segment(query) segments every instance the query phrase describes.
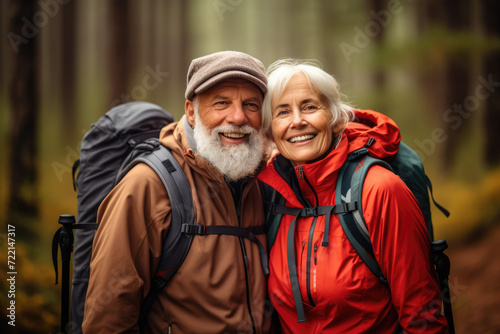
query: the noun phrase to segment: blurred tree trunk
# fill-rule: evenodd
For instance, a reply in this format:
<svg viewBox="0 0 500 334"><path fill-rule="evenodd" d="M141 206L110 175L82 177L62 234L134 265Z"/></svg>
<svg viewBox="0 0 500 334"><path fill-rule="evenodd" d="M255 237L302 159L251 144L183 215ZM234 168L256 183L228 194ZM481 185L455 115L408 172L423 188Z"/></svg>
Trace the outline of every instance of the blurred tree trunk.
<svg viewBox="0 0 500 334"><path fill-rule="evenodd" d="M442 144L444 149L441 164L444 171L448 171L452 166L457 153L457 149L469 123L462 115L463 102L470 93L472 50L458 46L458 34L467 33L471 30L471 5L470 0L458 2L451 0L436 1L427 0L418 3L418 30L433 42L424 56L430 59L429 67L422 76L422 86L425 87L431 102L431 108L441 121L446 134L446 139ZM454 43L447 43L435 37L444 30L445 35L453 39ZM435 150L430 150L428 154L432 154Z"/></svg>
<svg viewBox="0 0 500 334"><path fill-rule="evenodd" d="M391 15L387 10L387 1L383 0L371 0L370 2L371 14L373 14L380 19L375 21L379 24L380 31L375 35L373 39L379 52L383 49L383 45L386 33L387 25L391 22L383 16L385 15L392 20ZM373 78L375 90L381 93L377 96L385 96L382 91L385 89L387 76L385 64L380 56L377 65L373 71ZM382 112L383 114L387 107L386 99L378 99L373 107L373 108ZM384 19L386 23L382 23Z"/></svg>
<svg viewBox="0 0 500 334"><path fill-rule="evenodd" d="M172 73L172 77L168 82L175 83L181 88L180 91L181 96L184 97L184 91L185 87L187 70L192 58L189 42L191 41L190 34L191 31L190 26L192 20L190 20L190 12L192 8L190 1L186 0L185 1L179 0L175 8L166 9L170 12L174 11L174 15L178 15L178 25L179 29L175 33L172 40L171 38L168 42L167 49L167 55L170 60L169 65L174 67L168 68L168 72ZM202 55L195 55L196 58ZM220 38L218 35L216 38Z"/></svg>
<svg viewBox="0 0 500 334"><path fill-rule="evenodd" d="M191 61L191 58L189 44L191 40L190 31L190 24L192 24L192 20L190 20L190 10L193 8L190 4L190 0L180 0L180 15L181 19L180 22L181 24L179 33L180 49L178 55L178 61L179 68L185 70L181 70L181 77L184 79L187 72L187 69ZM173 53L176 50L173 48Z"/></svg>
<svg viewBox="0 0 500 334"><path fill-rule="evenodd" d="M128 91L128 80L130 76L131 65L131 43L132 37L130 29L129 14L130 4L128 0L113 0L109 2L108 16L109 18L109 34L108 38L110 46L108 64L109 64L110 86L111 101L113 106L122 103L130 101L131 97Z"/></svg>
<svg viewBox="0 0 500 334"><path fill-rule="evenodd" d="M468 49L460 48L453 50L448 50L446 59L445 76L446 74L445 88L446 86L445 103L446 110L452 109L454 113L464 108L464 101L469 94L471 74L472 50ZM448 31L453 35L462 32L469 32L471 29L471 10L472 4L468 1L457 2L453 0L445 0L444 5L446 10L444 20L447 24ZM466 131L467 126L470 122L464 119L459 127L457 123L449 122L445 124L445 130L447 134L447 139L444 143L445 147L444 154L444 164L445 170L451 168L463 135Z"/></svg>
<svg viewBox="0 0 500 334"><path fill-rule="evenodd" d="M428 60L423 65L425 70L418 69L415 75L419 78L420 86L424 89L430 103L428 112L434 117L441 119L441 112L446 109L445 94L445 72L443 64L445 61L445 54L444 45L433 42L428 48L421 48L421 52L420 58ZM431 0L422 0L415 3L417 10L417 31L419 35L430 37L430 31L436 23L442 21L446 16L446 10L439 2Z"/></svg>
<svg viewBox="0 0 500 334"><path fill-rule="evenodd" d="M61 98L62 106L62 121L64 137L65 142L72 142L75 136L76 130L76 117L77 113L75 99L75 95L76 54L75 50L76 28L76 10L77 2L71 1L61 7L62 27L61 68L62 66L61 77L61 81L62 94Z"/></svg>
<svg viewBox="0 0 500 334"><path fill-rule="evenodd" d="M9 189L8 222L16 226L17 235L30 238L36 235L30 229L38 216L39 212L38 205L38 175L37 171L38 151L37 146L38 126L38 103L36 75L37 60L38 28L33 22L34 15L38 8L36 0L20 0L11 2L12 10L12 15L10 23L10 36L20 38L21 42L12 48L14 52L13 58L15 58L13 74L10 85L10 108L9 141L10 145L9 160L9 172L10 180Z"/></svg>
<svg viewBox="0 0 500 334"><path fill-rule="evenodd" d="M486 136L485 161L489 167L496 167L500 162L500 94L498 91L498 82L500 82L500 52L497 48L492 50L488 50L484 58L484 63L483 78L487 81L494 81L496 84L483 88L484 94L491 93L485 101L486 109L484 122ZM500 2L497 0L482 0L482 10L484 17L484 26L487 37L492 38L498 38L500 35L500 21L497 14L500 13Z"/></svg>

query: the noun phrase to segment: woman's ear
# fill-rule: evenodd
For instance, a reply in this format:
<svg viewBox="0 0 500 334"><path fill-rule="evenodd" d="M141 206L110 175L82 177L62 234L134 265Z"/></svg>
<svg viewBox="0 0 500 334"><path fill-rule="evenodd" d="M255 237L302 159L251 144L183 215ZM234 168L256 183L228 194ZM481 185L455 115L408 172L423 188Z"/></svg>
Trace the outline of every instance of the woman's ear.
<svg viewBox="0 0 500 334"><path fill-rule="evenodd" d="M193 101L189 100L186 100L185 105L185 113L189 124L193 127L195 126L194 107Z"/></svg>
<svg viewBox="0 0 500 334"><path fill-rule="evenodd" d="M345 127L345 123L343 122L339 122L333 126L332 129L333 133L336 135L343 131L343 130Z"/></svg>

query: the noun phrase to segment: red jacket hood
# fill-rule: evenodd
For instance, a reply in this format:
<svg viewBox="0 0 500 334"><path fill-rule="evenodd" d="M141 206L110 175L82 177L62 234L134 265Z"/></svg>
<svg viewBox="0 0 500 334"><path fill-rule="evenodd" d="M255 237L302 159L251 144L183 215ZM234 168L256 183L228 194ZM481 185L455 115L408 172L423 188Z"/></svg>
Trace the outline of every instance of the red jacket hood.
<svg viewBox="0 0 500 334"><path fill-rule="evenodd" d="M368 148L370 155L377 158L390 160L394 157L398 150L401 139L399 130L395 122L387 116L372 110L355 110L355 114L357 119L353 122L349 123L344 132L348 139L349 145L349 153L361 148L372 138L376 141Z"/></svg>

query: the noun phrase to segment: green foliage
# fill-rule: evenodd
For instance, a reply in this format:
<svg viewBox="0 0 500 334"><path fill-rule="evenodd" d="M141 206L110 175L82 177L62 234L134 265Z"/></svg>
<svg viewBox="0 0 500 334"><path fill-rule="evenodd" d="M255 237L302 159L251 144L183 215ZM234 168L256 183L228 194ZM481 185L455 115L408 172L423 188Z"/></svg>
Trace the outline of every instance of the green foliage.
<svg viewBox="0 0 500 334"><path fill-rule="evenodd" d="M443 216L435 210L437 214L433 216L436 239L447 239L450 244L459 244L478 237L483 233L487 232L491 226L500 222L500 167L486 174L486 176L480 182L472 183L458 182L456 181L444 183L440 182L435 182L434 187L436 197L451 213L449 219ZM440 201L440 197L445 200Z"/></svg>
<svg viewBox="0 0 500 334"><path fill-rule="evenodd" d="M46 265L34 260L27 255L27 248L30 246L18 241L15 245L15 268L17 273L15 276L15 298L9 298L10 285L5 283L10 276L6 274L11 271L7 267L7 254L6 247L2 247L2 252L0 252L0 282L2 282L0 289L0 304L3 310L10 306L11 300L15 300L15 327L9 326L5 318L1 323L4 329L3 333L46 333L55 332L59 323L59 310L60 304L58 291L59 287L54 285L54 273L52 268ZM6 239L2 239L2 246L5 246Z"/></svg>

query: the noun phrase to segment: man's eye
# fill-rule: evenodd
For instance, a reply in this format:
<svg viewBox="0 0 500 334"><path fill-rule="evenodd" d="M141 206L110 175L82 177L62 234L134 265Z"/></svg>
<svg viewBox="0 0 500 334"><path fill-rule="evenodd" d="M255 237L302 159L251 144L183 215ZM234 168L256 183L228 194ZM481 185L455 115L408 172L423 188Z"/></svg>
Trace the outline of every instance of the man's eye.
<svg viewBox="0 0 500 334"><path fill-rule="evenodd" d="M260 106L258 104L254 103L246 103L246 105L249 109L253 111L256 110L260 110Z"/></svg>
<svg viewBox="0 0 500 334"><path fill-rule="evenodd" d="M227 108L227 106L230 104L226 101L218 101L214 103L214 108L218 109L216 110L221 110Z"/></svg>

